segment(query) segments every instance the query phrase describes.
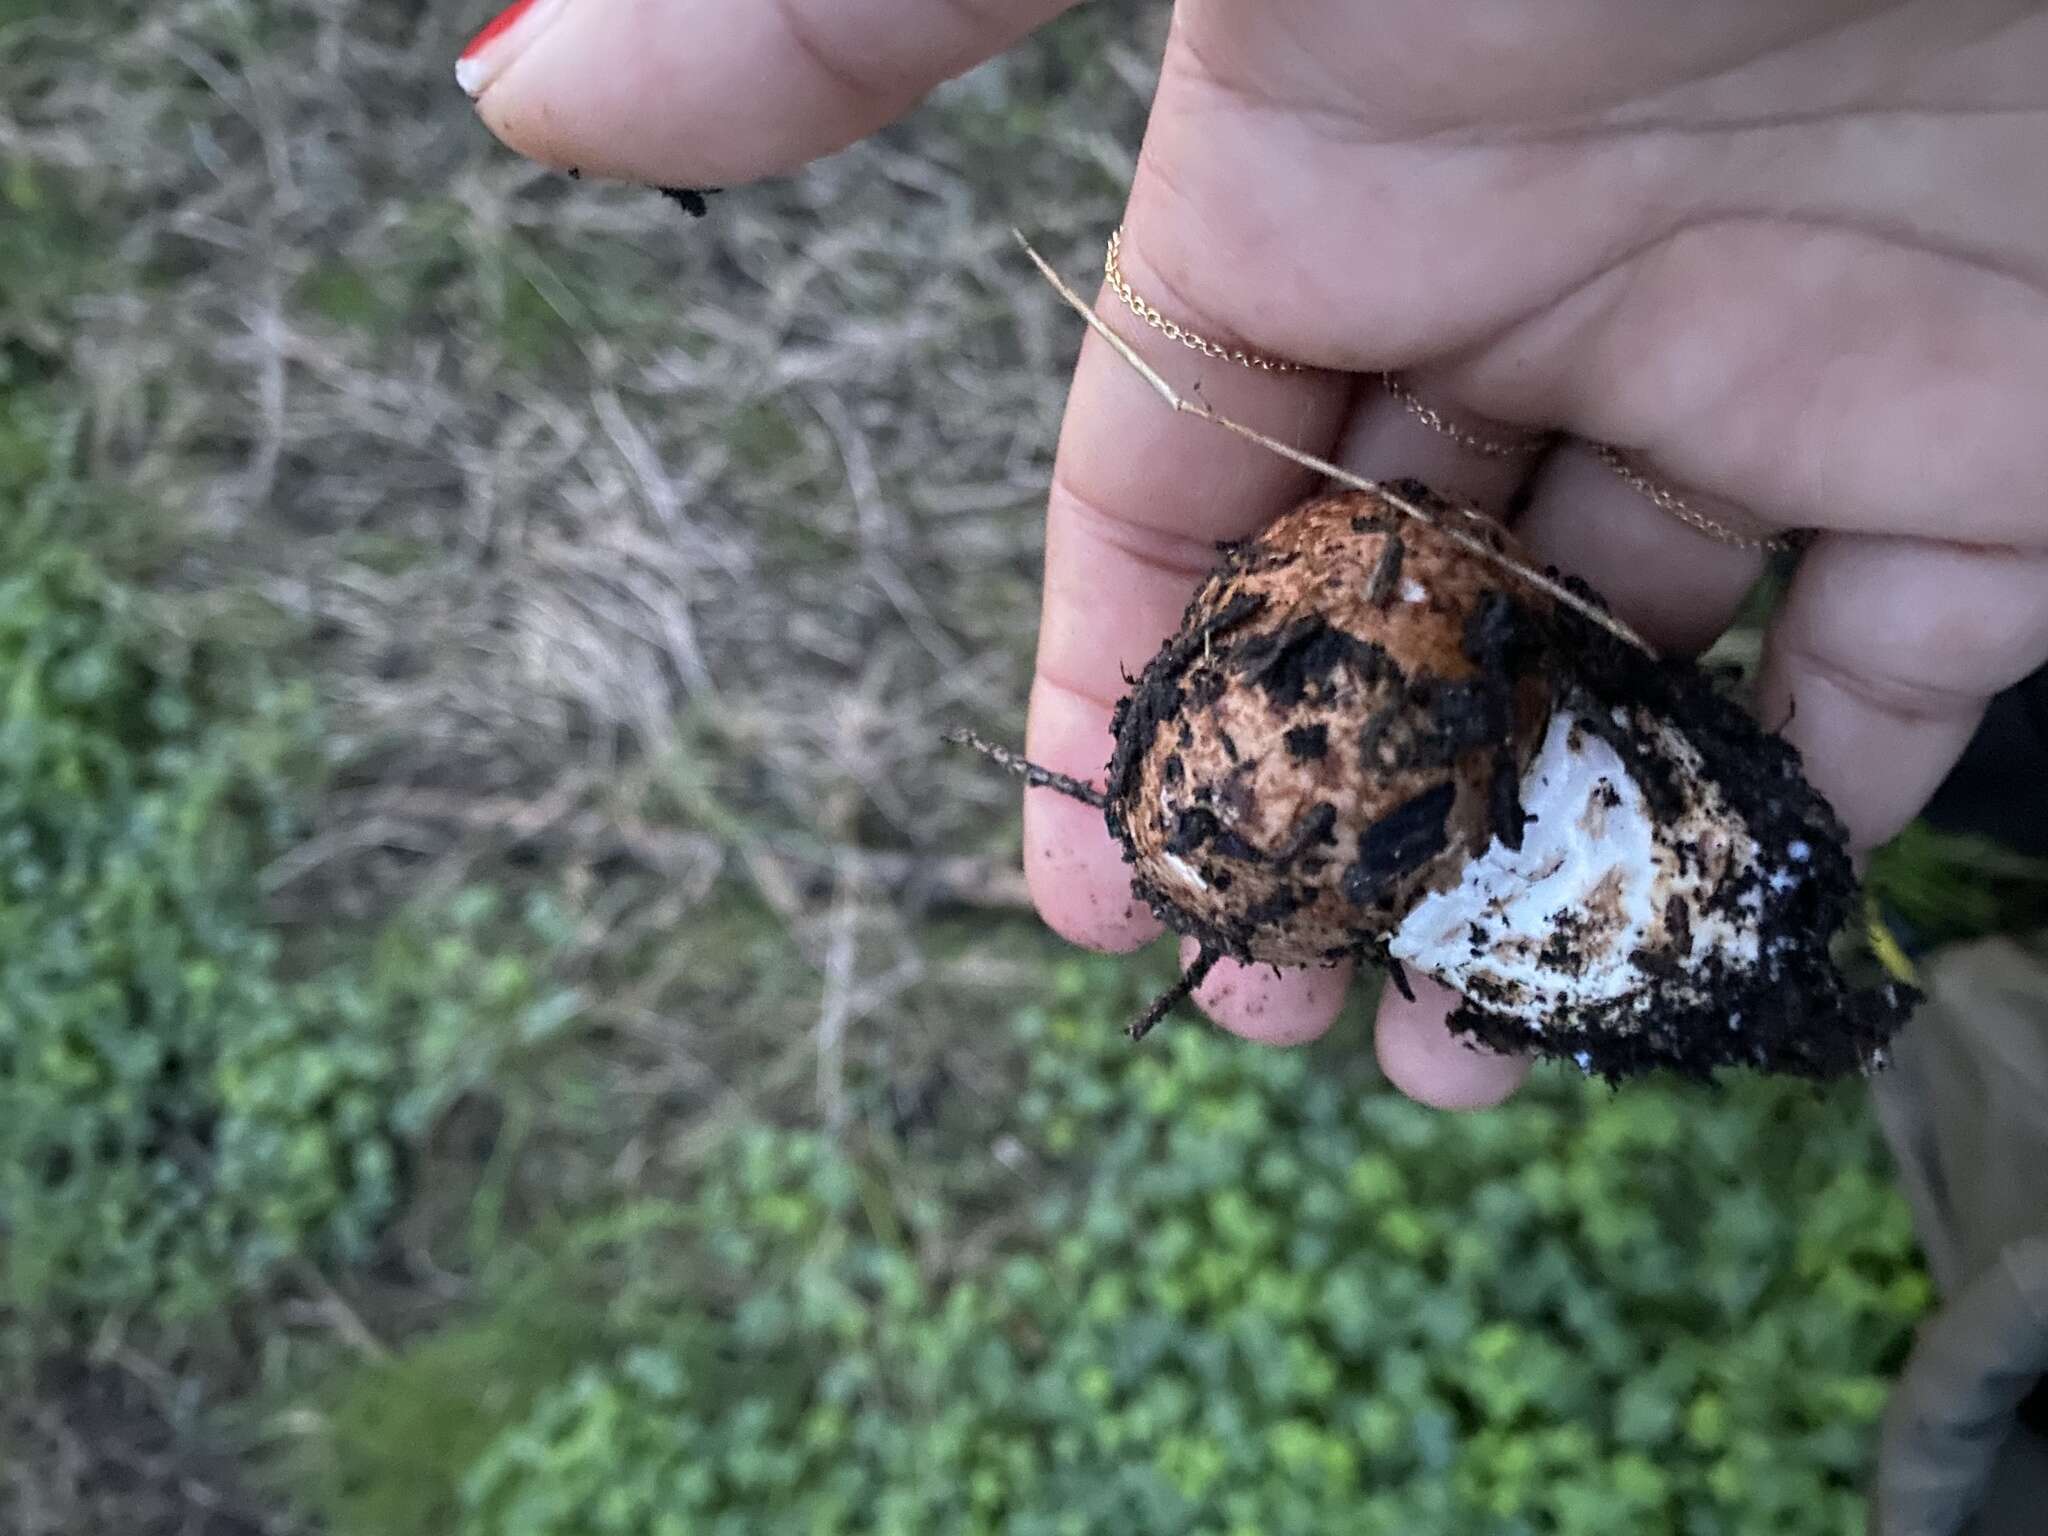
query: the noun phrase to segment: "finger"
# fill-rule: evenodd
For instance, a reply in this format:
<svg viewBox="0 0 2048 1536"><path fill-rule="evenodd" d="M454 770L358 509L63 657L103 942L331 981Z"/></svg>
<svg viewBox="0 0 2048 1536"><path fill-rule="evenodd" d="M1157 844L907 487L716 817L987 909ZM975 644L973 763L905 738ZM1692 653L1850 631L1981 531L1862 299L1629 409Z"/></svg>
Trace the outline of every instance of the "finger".
<svg viewBox="0 0 2048 1536"><path fill-rule="evenodd" d="M1334 966L1279 970L1265 965L1243 965L1227 960L1218 962L1194 995L1195 1002L1212 1021L1233 1034L1265 1045L1299 1046L1322 1037L1342 1010L1354 969L1347 963ZM1200 946L1192 940L1182 940L1179 956L1184 970L1194 962Z"/></svg>
<svg viewBox="0 0 2048 1536"><path fill-rule="evenodd" d="M1504 519L1549 445L1546 435L1461 410L1436 389L1427 373L1361 376L1336 461L1370 478L1385 481L1413 477L1450 499Z"/></svg>
<svg viewBox="0 0 2048 1536"><path fill-rule="evenodd" d="M1785 737L1801 750L1807 777L1835 807L1859 852L1890 839L1919 811L1968 743L1991 695L2022 679L2048 658L2048 553L1902 538L1830 535L1809 548L1766 640L1760 702L1767 725L1782 722Z"/></svg>
<svg viewBox="0 0 2048 1536"><path fill-rule="evenodd" d="M1881 234L1883 218L1778 220L1751 209L1736 219L1701 216L1503 335L1458 370L1468 398L1514 420L1529 409L1553 409L1580 434L1641 449L1686 483L1709 486L1740 504L1769 505L1790 526L2038 543L2041 530L2040 489L2048 474L2048 310L2034 281L2016 281L2008 265ZM1968 441L1969 452L1928 451L1929 442ZM1835 165L1840 146L1823 134L1813 141Z"/></svg>
<svg viewBox="0 0 2048 1536"><path fill-rule="evenodd" d="M1427 1106L1450 1110L1471 1110L1493 1107L1509 1098L1528 1076L1529 1064L1525 1057L1491 1053L1452 1033L1446 1022L1459 1000L1454 992L1424 977L1412 977L1412 1003L1391 986L1383 990L1375 1032L1376 1055L1384 1075L1400 1092Z"/></svg>
<svg viewBox="0 0 2048 1536"><path fill-rule="evenodd" d="M1170 412L1137 376L1092 334L1085 343L1069 400L1048 506L1043 608L1027 735L1029 757L1055 770L1097 780L1110 755L1113 706L1178 624L1194 588L1216 563L1216 543L1247 536L1302 498L1312 482L1303 471L1238 439ZM1024 824L1027 875L1038 911L1063 937L1096 949L1127 950L1157 936L1157 923L1130 899L1130 871L1098 812L1055 795L1027 795ZM1326 375L1271 376L1212 362L1203 365L1127 319L1118 326L1181 389L1197 384L1212 408L1287 440L1322 450L1331 436L1345 384ZM1125 272L1141 291L1163 289L1126 239Z"/></svg>
<svg viewBox="0 0 2048 1536"><path fill-rule="evenodd" d="M1561 446L1545 461L1516 532L1535 560L1588 581L1624 620L1661 651L1689 655L1705 649L1728 627L1765 567L1764 551L1720 541L1661 508L1597 457L1588 444L1574 441ZM1737 536L1766 536L1772 531L1757 514L1687 488L1679 494L1687 511Z"/></svg>
<svg viewBox="0 0 2048 1536"><path fill-rule="evenodd" d="M901 115L939 83L1002 51L1071 4L1072 0L788 0L666 0L519 0L471 42L456 71L487 125L512 149L548 164L661 185L726 185L786 171L855 141Z"/></svg>
<svg viewBox="0 0 2048 1536"><path fill-rule="evenodd" d="M1178 623L1195 585L1214 567L1216 542L1248 536L1303 497L1312 481L1304 471L1213 426L1170 412L1136 373L1092 333L1085 339L1067 408L1048 507L1044 602L1028 736L1032 760L1079 777L1098 777L1110 754L1112 706ZM1235 177L1254 174L1249 160L1211 155L1211 135L1250 132L1250 127L1176 109L1178 67L1170 53L1126 217L1123 268L1133 287L1168 316L1222 345L1261 350L1257 316L1267 301L1256 272L1219 264L1216 230L1238 220L1252 190ZM1129 870L1098 814L1052 795L1025 797L1026 871L1039 912L1056 931L1091 948L1127 950L1157 934L1156 923L1129 901ZM1198 393L1212 409L1314 452L1326 452L1335 437L1350 385L1344 376L1317 372L1273 373L1198 355L1141 324L1105 289L1101 312L1178 390Z"/></svg>

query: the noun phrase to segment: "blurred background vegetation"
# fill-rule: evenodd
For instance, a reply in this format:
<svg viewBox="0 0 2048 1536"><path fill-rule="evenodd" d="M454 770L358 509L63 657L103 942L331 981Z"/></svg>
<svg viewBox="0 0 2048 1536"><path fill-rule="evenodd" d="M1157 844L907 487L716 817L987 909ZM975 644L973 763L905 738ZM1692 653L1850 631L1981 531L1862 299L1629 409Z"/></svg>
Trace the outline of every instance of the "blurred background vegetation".
<svg viewBox="0 0 2048 1536"><path fill-rule="evenodd" d="M1357 1016L1310 1053L1260 1052L1184 1022L1133 1052L1116 1029L1171 960L1086 961L1058 948L1023 913L1010 788L935 747L944 723L1015 733L1034 623L1037 517L1075 327L1020 269L1007 229L1021 223L1078 273L1115 217L1150 85L1157 8L1101 3L941 94L911 122L788 183L724 195L697 221L653 195L549 176L494 149L448 78L474 13L381 0L177 0L154 6L0 0L0 1525L10 1532L530 1536L731 1532L1845 1533L1857 1530L1872 1421L1928 1291L1862 1095L1757 1084L1610 1092L1549 1072L1510 1110L1470 1120L1424 1114L1376 1082ZM2040 911L2039 875L1921 831L1884 869L1888 892L1945 936Z"/></svg>

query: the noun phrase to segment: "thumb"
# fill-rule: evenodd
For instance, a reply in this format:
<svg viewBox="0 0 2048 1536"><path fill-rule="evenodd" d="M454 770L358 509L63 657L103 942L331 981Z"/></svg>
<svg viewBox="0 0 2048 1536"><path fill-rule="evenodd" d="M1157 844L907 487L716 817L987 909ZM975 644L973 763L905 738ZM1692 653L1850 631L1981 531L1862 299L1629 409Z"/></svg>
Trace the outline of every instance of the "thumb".
<svg viewBox="0 0 2048 1536"><path fill-rule="evenodd" d="M475 37L457 64L457 78L494 134L522 155L557 166L660 185L728 185L790 170L872 132L907 111L937 84L1004 50L1074 0L517 0Z"/></svg>

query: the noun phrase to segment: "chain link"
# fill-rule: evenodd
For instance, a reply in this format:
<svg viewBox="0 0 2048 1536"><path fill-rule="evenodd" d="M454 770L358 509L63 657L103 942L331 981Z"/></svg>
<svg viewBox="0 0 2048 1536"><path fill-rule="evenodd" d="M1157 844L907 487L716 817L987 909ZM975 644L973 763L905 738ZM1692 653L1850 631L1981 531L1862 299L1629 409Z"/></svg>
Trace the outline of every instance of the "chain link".
<svg viewBox="0 0 2048 1536"><path fill-rule="evenodd" d="M1162 314L1133 290L1121 270L1122 229L1118 228L1108 239L1105 261L1105 278L1128 309L1149 327L1190 349L1205 356L1276 374L1290 374L1308 371L1302 364L1236 348L1226 348L1182 327Z"/></svg>
<svg viewBox="0 0 2048 1536"><path fill-rule="evenodd" d="M1620 450L1608 444L1589 444L1598 460L1659 509L1712 540L1739 549L1776 551L1795 547L1796 538L1789 534L1759 536L1742 533L1708 517L1686 502L1677 492L1645 475L1634 467Z"/></svg>
<svg viewBox="0 0 2048 1536"><path fill-rule="evenodd" d="M1706 537L1729 547L1772 552L1796 548L1803 542L1798 532L1761 536L1743 533L1711 518L1690 505L1677 492L1639 471L1617 447L1593 442L1588 445L1597 459L1655 507ZM1276 375L1310 371L1303 364L1247 350L1222 346L1173 322L1135 292L1122 271L1122 230L1119 226L1108 239L1105 258L1105 279L1124 305L1148 327L1202 355ZM1520 430L1511 438L1486 436L1460 425L1421 399L1392 372L1380 376L1387 393L1427 428L1484 457L1507 458L1531 454L1551 444L1560 434L1538 430Z"/></svg>
<svg viewBox="0 0 2048 1536"><path fill-rule="evenodd" d="M1410 414L1431 430L1482 456L1498 458L1520 457L1533 453L1549 445L1557 434L1548 431L1511 429L1513 437L1490 437L1481 435L1456 423L1425 402L1405 385L1397 374L1385 373L1379 376L1386 391Z"/></svg>

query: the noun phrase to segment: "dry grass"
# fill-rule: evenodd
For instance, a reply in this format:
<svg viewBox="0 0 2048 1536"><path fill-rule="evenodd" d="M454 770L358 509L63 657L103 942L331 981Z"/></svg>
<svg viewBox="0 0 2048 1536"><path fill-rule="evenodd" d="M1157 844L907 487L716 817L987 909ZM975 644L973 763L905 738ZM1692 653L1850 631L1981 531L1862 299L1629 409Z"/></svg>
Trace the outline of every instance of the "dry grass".
<svg viewBox="0 0 2048 1536"><path fill-rule="evenodd" d="M86 255L36 286L0 278L0 316L63 367L79 468L159 512L181 614L271 647L315 681L326 706L334 790L304 845L264 874L282 924L328 930L480 871L567 889L583 922L598 1081L617 1125L573 1177L635 1189L681 1167L741 1111L847 1120L978 1082L966 1015L1016 998L1039 951L980 940L1020 905L1010 784L938 742L947 724L1016 735L1035 620L1040 506L1078 325L1021 261L1009 232L1019 224L1071 272L1095 261L1132 166L1162 16L1099 3L1017 54L947 88L912 121L789 182L726 193L697 221L650 193L558 178L518 162L488 139L450 79L450 61L479 14L378 0L184 0L60 15L0 0L0 173L41 209L59 205ZM59 1498L31 1529L63 1529Z"/></svg>
<svg viewBox="0 0 2048 1536"><path fill-rule="evenodd" d="M944 724L966 721L1014 735L1027 679L1042 496L1076 325L1020 262L1007 230L1020 222L1075 268L1115 219L1150 81L1144 18L1097 6L1044 42L950 87L911 123L787 183L727 193L700 222L646 192L573 183L522 164L489 142L448 77L467 16L372 1L257 5L194 0L123 17L15 22L0 37L0 151L64 180L112 250L98 284L70 296L63 346L85 380L90 464L191 531L176 581L240 623L251 589L296 620L330 712L338 790L314 839L266 876L287 920L365 915L521 844L586 883L607 943L664 929L739 879L788 925L820 976L822 1038L841 1041L918 966L917 916L936 902L1014 909L1021 895L1008 867L1011 788L937 745ZM594 889L623 861L651 876L628 895Z"/></svg>

